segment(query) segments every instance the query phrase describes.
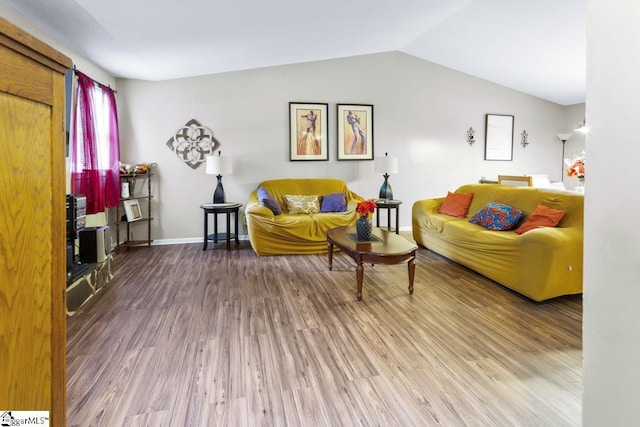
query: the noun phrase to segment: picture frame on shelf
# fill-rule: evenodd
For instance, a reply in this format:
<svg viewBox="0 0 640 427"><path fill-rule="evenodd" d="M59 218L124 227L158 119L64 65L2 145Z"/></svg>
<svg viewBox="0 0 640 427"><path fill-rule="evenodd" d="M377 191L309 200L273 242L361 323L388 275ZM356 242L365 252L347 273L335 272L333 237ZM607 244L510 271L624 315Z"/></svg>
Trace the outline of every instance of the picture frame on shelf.
<svg viewBox="0 0 640 427"><path fill-rule="evenodd" d="M514 115L492 114L486 114L485 129L485 160L508 161L513 161L513 145L514 119Z"/></svg>
<svg viewBox="0 0 640 427"><path fill-rule="evenodd" d="M124 200L123 203L126 215L127 221L132 222L142 219L142 215L140 205L138 199L132 200Z"/></svg>
<svg viewBox="0 0 640 427"><path fill-rule="evenodd" d="M337 104L337 160L374 160L374 151L373 130L374 128L373 105L363 104Z"/></svg>
<svg viewBox="0 0 640 427"><path fill-rule="evenodd" d="M289 129L290 139L289 143L290 161L328 161L328 104L324 103L307 103L289 102Z"/></svg>

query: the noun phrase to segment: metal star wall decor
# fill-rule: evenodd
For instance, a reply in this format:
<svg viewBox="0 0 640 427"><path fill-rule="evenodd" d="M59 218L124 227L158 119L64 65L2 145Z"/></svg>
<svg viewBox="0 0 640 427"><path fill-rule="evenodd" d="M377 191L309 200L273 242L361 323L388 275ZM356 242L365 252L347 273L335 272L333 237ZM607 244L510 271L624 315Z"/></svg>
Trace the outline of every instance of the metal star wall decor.
<svg viewBox="0 0 640 427"><path fill-rule="evenodd" d="M172 150L181 161L185 163L193 169L195 169L205 162L207 155L212 155L219 145L219 143L213 135L213 131L209 128L200 124L197 120L192 119L177 130L174 136L169 139L166 144L168 148Z"/></svg>

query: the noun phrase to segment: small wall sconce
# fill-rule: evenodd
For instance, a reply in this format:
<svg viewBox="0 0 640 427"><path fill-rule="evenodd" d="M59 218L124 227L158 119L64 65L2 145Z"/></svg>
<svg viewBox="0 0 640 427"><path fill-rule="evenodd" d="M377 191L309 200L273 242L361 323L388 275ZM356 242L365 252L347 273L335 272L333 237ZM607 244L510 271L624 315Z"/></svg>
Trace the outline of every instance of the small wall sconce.
<svg viewBox="0 0 640 427"><path fill-rule="evenodd" d="M476 142L474 137L475 135L475 130L471 127L469 127L469 128L466 133L467 133L467 143L471 146Z"/></svg>
<svg viewBox="0 0 640 427"><path fill-rule="evenodd" d="M583 119L582 123L579 124L574 130L583 134L584 134L588 133L588 129L586 125L586 119Z"/></svg>
<svg viewBox="0 0 640 427"><path fill-rule="evenodd" d="M525 147L529 144L528 137L528 133L525 131L527 130L523 130L521 134L521 144L523 148L527 148Z"/></svg>

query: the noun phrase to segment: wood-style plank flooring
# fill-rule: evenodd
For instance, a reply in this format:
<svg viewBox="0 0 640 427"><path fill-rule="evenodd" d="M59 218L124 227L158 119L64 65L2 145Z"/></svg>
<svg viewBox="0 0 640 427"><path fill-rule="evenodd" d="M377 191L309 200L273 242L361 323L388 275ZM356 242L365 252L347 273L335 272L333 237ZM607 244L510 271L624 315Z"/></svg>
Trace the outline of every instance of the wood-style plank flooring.
<svg viewBox="0 0 640 427"><path fill-rule="evenodd" d="M414 296L407 294L407 265L365 267L363 301L356 302L354 262L340 252L334 256L333 271L327 271L327 255L257 257L245 241L229 253L221 243L202 252L201 243L133 249L116 256L115 279L68 320L68 426L519 426L579 426L581 417L582 305L581 296L563 297L538 305L421 247L418 252Z"/></svg>

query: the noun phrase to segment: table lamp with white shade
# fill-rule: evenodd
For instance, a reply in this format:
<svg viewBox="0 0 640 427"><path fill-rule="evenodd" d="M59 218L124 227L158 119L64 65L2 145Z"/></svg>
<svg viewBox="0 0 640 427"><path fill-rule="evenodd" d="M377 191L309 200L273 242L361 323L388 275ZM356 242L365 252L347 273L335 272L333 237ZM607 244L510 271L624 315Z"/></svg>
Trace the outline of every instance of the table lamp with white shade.
<svg viewBox="0 0 640 427"><path fill-rule="evenodd" d="M210 155L206 156L206 174L210 174L217 175L217 185L213 194L213 203L225 203L226 201L224 190L222 183L222 174L230 174L233 172L231 156L221 156L221 151L218 151L218 155Z"/></svg>
<svg viewBox="0 0 640 427"><path fill-rule="evenodd" d="M389 157L387 152L384 157L375 157L375 172L383 173L384 181L380 189L379 195L379 199L392 200L393 198L393 192L391 187L388 181L390 174L398 174L398 157Z"/></svg>

